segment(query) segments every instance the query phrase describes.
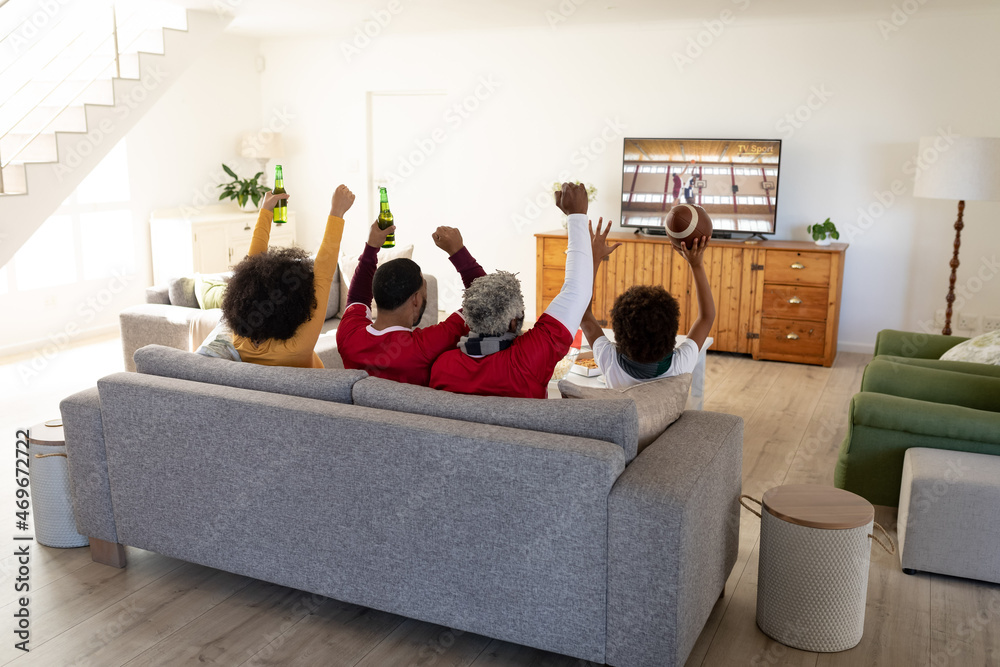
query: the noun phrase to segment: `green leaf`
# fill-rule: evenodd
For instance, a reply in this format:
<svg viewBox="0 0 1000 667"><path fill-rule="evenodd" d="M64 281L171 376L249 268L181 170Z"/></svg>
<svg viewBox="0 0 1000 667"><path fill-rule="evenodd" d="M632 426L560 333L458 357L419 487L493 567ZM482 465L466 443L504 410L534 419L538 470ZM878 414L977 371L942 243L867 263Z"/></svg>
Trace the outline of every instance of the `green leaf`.
<svg viewBox="0 0 1000 667"><path fill-rule="evenodd" d="M255 182L262 176L264 172L260 171L262 172L257 172L253 178L251 180Z"/></svg>
<svg viewBox="0 0 1000 667"><path fill-rule="evenodd" d="M222 163L223 170L233 178L238 180L238 177L233 170L228 167L227 165L223 164Z"/></svg>
<svg viewBox="0 0 1000 667"><path fill-rule="evenodd" d="M835 230L830 233L833 239L839 240L840 236L839 232L838 232Z"/></svg>
<svg viewBox="0 0 1000 667"><path fill-rule="evenodd" d="M260 195L256 191L251 194L251 199L255 207L259 206L260 199Z"/></svg>
<svg viewBox="0 0 1000 667"><path fill-rule="evenodd" d="M220 201L228 198L230 199L233 197L229 196L226 192L223 192L218 198Z"/></svg>

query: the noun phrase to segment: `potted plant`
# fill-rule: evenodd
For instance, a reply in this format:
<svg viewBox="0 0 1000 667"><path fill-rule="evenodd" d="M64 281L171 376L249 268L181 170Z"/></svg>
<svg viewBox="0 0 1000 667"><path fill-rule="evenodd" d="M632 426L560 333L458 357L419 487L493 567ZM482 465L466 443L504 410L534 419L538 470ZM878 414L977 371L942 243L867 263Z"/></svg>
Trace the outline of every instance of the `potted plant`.
<svg viewBox="0 0 1000 667"><path fill-rule="evenodd" d="M831 239L839 239L840 236L835 225L828 217L823 223L819 223L807 226L807 231L812 237L816 245L821 246L827 246L831 244Z"/></svg>
<svg viewBox="0 0 1000 667"><path fill-rule="evenodd" d="M222 164L224 171L234 180L217 186L223 190L219 197L220 201L226 199L235 200L242 210L255 210L266 193L269 192L269 188L258 180L265 172L259 172L249 179L240 179L235 172L226 165ZM247 204L252 202L252 208Z"/></svg>

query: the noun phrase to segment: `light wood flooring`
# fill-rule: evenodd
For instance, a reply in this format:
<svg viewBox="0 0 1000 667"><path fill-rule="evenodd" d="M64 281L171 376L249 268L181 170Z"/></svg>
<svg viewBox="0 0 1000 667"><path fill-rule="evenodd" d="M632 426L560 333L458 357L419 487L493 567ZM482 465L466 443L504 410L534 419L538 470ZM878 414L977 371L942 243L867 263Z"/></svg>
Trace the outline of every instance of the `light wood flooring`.
<svg viewBox="0 0 1000 667"><path fill-rule="evenodd" d="M487 667L514 666L552 667L582 665L581 661L352 605L128 547L129 566L122 571L90 562L89 549L51 549L35 545L31 569L31 653L25 654L12 647L15 563L11 547L0 552L0 620L0 664L117 666L206 664L213 665L278 665ZM928 574L903 575L896 558L873 547L864 638L855 649L835 654L817 654L787 648L765 637L755 625L759 523L756 517L743 510L738 562L688 661L688 665L916 666L920 667L1000 665L1000 586ZM708 354L705 409L741 415L745 420L744 491L758 498L769 487L786 483L831 484L837 450L845 429L849 400L858 388L867 356L841 353L832 369L752 360L734 355ZM30 355L0 365L4 435L57 414L59 400L75 390L92 385L97 377L121 369L120 347L116 338L65 350L27 381L17 369ZM1 474L0 503L13 508L13 474ZM876 518L895 536L895 511L879 507ZM12 528L4 528L10 546Z"/></svg>

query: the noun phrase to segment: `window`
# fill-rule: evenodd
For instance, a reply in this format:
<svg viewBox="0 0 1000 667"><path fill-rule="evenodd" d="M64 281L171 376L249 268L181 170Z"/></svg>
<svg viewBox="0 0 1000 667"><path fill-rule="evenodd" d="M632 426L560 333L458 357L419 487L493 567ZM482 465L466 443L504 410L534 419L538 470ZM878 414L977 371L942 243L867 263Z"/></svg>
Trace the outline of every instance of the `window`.
<svg viewBox="0 0 1000 667"><path fill-rule="evenodd" d="M47 219L21 248L14 255L14 265L16 290L24 291L70 284L76 281L77 275L73 218L68 215L54 215Z"/></svg>
<svg viewBox="0 0 1000 667"><path fill-rule="evenodd" d="M623 169L624 173L633 173L637 170L637 165L633 164L626 164Z"/></svg>

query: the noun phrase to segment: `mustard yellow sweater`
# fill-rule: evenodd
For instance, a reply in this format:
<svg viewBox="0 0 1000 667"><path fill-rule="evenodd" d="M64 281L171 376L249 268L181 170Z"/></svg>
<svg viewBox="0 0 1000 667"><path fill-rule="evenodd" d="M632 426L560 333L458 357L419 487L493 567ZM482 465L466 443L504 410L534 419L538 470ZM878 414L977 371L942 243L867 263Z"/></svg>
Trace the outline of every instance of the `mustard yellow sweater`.
<svg viewBox="0 0 1000 667"><path fill-rule="evenodd" d="M332 281L335 274L344 225L344 219L329 215L324 235L314 263L314 280L316 304L308 320L299 326L292 338L285 340L268 340L258 345L247 339L234 333L234 344L243 361L265 365L322 368L323 364L314 350L324 322ZM251 256L267 250L273 213L261 208L247 256Z"/></svg>

